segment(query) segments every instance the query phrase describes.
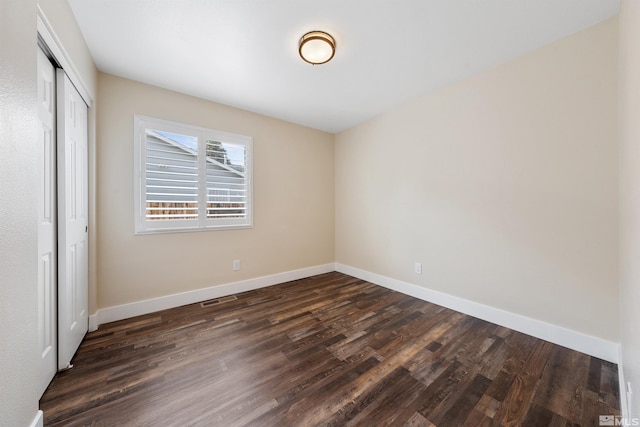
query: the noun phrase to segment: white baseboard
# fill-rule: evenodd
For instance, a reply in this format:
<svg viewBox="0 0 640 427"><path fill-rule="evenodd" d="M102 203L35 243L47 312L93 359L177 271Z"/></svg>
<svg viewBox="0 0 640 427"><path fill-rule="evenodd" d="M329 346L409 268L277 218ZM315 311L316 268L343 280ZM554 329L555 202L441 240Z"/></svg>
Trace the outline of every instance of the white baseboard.
<svg viewBox="0 0 640 427"><path fill-rule="evenodd" d="M618 375L619 385L620 407L621 410L620 417L626 420L631 420L630 396L627 391L627 389L623 366L623 362L622 347L620 344L618 347Z"/></svg>
<svg viewBox="0 0 640 427"><path fill-rule="evenodd" d="M44 426L43 417L43 411L39 410L38 411L34 419L30 425L30 427L42 427Z"/></svg>
<svg viewBox="0 0 640 427"><path fill-rule="evenodd" d="M613 342L514 313L468 300L444 293L342 264L336 262L335 267L336 271L353 276L384 287L482 319L574 350L615 363L619 362L618 343Z"/></svg>
<svg viewBox="0 0 640 427"><path fill-rule="evenodd" d="M619 361L619 344L613 342L531 318L402 281L338 263L331 263L216 286L100 309L89 318L89 330L94 331L102 324L133 317L183 305L243 292L333 271L338 271L405 294L430 302L560 345L615 363Z"/></svg>
<svg viewBox="0 0 640 427"><path fill-rule="evenodd" d="M91 332L95 331L97 330L99 325L98 323L98 319L97 312L96 314L89 316L88 322L89 321L88 327L88 331Z"/></svg>
<svg viewBox="0 0 640 427"><path fill-rule="evenodd" d="M229 295L274 285L281 283L304 278L319 274L335 271L335 264L331 263L256 278L174 294L101 309L89 318L89 330L96 330L101 324L129 318L158 311Z"/></svg>

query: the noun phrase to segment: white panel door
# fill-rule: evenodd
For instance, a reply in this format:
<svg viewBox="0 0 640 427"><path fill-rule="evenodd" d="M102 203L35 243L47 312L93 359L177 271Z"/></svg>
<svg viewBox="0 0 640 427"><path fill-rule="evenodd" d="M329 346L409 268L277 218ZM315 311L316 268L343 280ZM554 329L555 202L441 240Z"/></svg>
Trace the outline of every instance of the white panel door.
<svg viewBox="0 0 640 427"><path fill-rule="evenodd" d="M55 128L56 122L55 69L44 53L39 48L37 65L38 109L40 125L38 143L38 224L38 334L39 368L39 389L40 395L44 392L57 371L57 262L56 173L56 137Z"/></svg>
<svg viewBox="0 0 640 427"><path fill-rule="evenodd" d="M70 362L88 329L88 169L87 106L63 70L57 69L58 153L58 254L59 259L58 290L58 369L70 368Z"/></svg>

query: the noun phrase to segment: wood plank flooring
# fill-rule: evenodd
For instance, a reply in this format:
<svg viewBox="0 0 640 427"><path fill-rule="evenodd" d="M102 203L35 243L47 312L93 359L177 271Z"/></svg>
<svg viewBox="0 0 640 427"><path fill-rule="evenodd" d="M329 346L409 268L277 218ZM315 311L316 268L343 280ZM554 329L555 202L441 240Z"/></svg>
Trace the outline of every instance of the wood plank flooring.
<svg viewBox="0 0 640 427"><path fill-rule="evenodd" d="M365 426L598 426L598 415L619 415L618 379L616 365L335 272L235 295L237 299L206 306L195 304L104 325L86 337L73 360L74 369L57 374L40 402L47 426L318 426L360 425Z"/></svg>

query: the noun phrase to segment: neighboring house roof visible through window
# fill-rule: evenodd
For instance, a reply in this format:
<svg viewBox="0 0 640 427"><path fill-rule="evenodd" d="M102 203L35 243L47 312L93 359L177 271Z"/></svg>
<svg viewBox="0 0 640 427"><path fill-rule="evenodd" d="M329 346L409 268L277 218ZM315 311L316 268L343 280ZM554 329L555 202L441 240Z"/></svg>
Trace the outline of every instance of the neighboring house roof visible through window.
<svg viewBox="0 0 640 427"><path fill-rule="evenodd" d="M197 139L191 136L175 134L161 131L149 131L148 134L156 137L161 141L171 145L177 147L194 156L197 156ZM244 176L244 167L240 164L233 163L235 159L239 163L244 161L244 159L238 160L238 155L243 156L244 152L235 152L229 145L225 145L224 149L225 149L229 163L224 163L219 161L214 158L207 156L207 162L221 167L240 176ZM234 156L229 155L229 151L234 152Z"/></svg>

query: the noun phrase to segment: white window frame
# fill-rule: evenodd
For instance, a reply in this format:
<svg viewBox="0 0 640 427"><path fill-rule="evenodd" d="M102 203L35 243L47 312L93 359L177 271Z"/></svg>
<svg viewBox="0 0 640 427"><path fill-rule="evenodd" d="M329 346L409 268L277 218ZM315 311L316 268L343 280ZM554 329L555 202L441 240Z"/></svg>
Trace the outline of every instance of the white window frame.
<svg viewBox="0 0 640 427"><path fill-rule="evenodd" d="M169 233L214 230L242 229L253 227L252 179L253 141L251 137L185 124L139 115L134 115L134 192L135 234ZM146 129L196 137L198 142L198 219L168 220L147 220L146 215ZM239 145L246 147L245 183L246 187L246 213L245 218L207 218L206 157L206 140L214 140Z"/></svg>

